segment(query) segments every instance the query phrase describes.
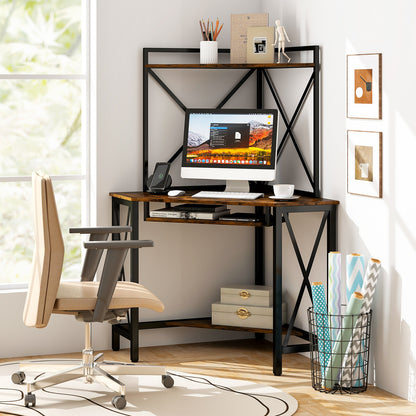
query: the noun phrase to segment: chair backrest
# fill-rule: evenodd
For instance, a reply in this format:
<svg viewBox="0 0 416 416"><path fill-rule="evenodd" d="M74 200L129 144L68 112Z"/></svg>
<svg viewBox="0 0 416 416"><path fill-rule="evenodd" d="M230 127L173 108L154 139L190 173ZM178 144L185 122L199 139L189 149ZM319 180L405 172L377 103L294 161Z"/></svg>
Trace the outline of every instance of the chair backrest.
<svg viewBox="0 0 416 416"><path fill-rule="evenodd" d="M32 264L32 274L25 305L23 317L25 325L40 328L44 327L48 324L54 305L59 285L62 269L64 254L64 247L51 179L47 175L43 175L38 173L32 173L32 179L35 233L35 246Z"/></svg>

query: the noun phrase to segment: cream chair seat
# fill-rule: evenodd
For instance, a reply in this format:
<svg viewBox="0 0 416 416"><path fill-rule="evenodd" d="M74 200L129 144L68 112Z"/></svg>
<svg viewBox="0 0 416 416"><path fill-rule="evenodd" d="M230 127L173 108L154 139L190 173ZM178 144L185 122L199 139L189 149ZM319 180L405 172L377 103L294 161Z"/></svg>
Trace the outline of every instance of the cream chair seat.
<svg viewBox="0 0 416 416"><path fill-rule="evenodd" d="M85 323L85 345L79 365L52 365L33 363L20 363L20 370L12 375L13 383L27 385L27 393L24 398L26 407L32 407L36 405L35 391L81 377L88 383L100 382L118 393L111 401L117 409L122 409L126 406L125 385L113 375L160 375L164 386L168 388L173 386L173 379L166 372L164 367L153 366L113 364L98 361L102 354L95 356L91 345L92 323L118 320L125 316L128 309L142 307L159 312L163 311L164 305L157 297L142 285L131 282L122 282L118 280L128 250L154 246L153 242L148 240L106 241L110 233L122 233L131 231L131 227L100 227L72 228L70 232L90 235L90 241L84 243L86 253L80 281L60 281L64 256L64 247L51 179L46 175L34 173L32 179L35 228L35 246L32 264L32 275L27 295L23 316L24 324L30 327L43 328L47 326L52 313L71 314ZM25 382L26 378L24 371L31 371L47 373L31 382ZM104 251L106 255L99 281L94 281Z"/></svg>
<svg viewBox="0 0 416 416"><path fill-rule="evenodd" d="M82 311L93 311L97 300L97 295L99 287L99 282L70 282L66 281L60 283L53 309L53 313L82 313ZM110 310L123 310L138 306L131 306L140 303L140 307L150 308L158 312L162 312L164 308L162 302L155 302L154 296L142 285L130 282L117 282L115 289L108 308Z"/></svg>

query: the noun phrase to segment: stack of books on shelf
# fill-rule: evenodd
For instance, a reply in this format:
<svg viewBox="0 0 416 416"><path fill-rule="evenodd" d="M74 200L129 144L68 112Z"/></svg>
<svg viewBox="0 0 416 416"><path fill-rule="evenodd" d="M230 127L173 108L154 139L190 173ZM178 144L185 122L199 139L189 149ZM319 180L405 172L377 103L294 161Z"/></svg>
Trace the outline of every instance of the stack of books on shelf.
<svg viewBox="0 0 416 416"><path fill-rule="evenodd" d="M215 220L224 215L229 214L230 210L228 210L226 205L197 204L182 204L180 205L174 206L150 211L150 217L155 218L185 219L214 220Z"/></svg>

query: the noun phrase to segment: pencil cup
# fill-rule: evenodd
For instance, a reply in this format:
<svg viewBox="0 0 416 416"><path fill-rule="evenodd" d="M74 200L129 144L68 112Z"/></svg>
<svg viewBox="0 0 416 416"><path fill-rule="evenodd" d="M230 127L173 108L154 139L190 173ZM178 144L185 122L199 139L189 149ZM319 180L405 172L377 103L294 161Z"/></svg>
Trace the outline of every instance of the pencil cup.
<svg viewBox="0 0 416 416"><path fill-rule="evenodd" d="M218 46L217 41L201 41L200 44L200 64L214 64L218 63Z"/></svg>

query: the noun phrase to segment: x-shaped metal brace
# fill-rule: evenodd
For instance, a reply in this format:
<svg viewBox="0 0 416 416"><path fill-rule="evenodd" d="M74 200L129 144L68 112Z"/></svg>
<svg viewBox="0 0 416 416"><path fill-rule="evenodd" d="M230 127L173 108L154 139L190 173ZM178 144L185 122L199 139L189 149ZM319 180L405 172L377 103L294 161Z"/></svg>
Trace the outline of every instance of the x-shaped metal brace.
<svg viewBox="0 0 416 416"><path fill-rule="evenodd" d="M291 317L286 335L283 343L283 347L288 346L289 339L294 326L295 321L305 289L307 289L311 300L312 300L312 293L309 278L316 254L329 213L329 211L324 211L316 238L312 250L306 269L305 264L302 258L300 251L292 225L290 221L288 212L283 212L283 218L286 224L290 239L297 258L298 263L300 267L302 275L302 282L300 290L299 289L297 300Z"/></svg>

